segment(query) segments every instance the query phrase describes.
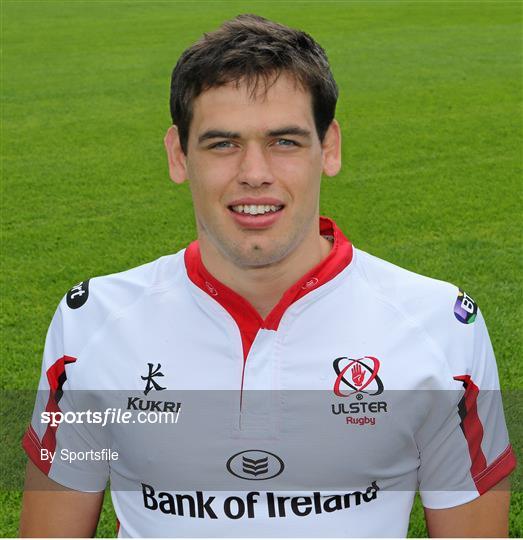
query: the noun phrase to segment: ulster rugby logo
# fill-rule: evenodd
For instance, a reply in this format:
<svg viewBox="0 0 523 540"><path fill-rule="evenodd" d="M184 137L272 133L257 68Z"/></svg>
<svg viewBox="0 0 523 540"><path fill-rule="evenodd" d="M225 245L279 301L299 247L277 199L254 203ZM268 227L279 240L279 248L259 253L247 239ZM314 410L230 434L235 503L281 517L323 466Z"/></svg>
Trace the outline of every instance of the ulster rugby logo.
<svg viewBox="0 0 523 540"><path fill-rule="evenodd" d="M346 357L341 357L334 359L333 366L337 376L334 386L334 393L340 397L348 397L356 393L364 393L373 396L381 394L384 389L383 384L378 375L380 363L376 357L367 356L357 359L353 359ZM350 389L350 392L344 389Z"/></svg>

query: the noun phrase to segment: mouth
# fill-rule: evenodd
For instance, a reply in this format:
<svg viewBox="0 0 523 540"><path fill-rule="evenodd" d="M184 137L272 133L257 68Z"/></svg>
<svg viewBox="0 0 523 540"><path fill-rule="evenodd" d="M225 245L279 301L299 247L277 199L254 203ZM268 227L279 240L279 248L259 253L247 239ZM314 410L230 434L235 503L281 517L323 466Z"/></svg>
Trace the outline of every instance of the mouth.
<svg viewBox="0 0 523 540"><path fill-rule="evenodd" d="M280 201L272 200L267 200L262 203L255 204L251 204L251 201L236 201L227 207L234 221L242 230L267 229L273 226L280 218L285 207Z"/></svg>
<svg viewBox="0 0 523 540"><path fill-rule="evenodd" d="M239 214L254 216L260 216L281 211L283 209L283 205L268 205L270 204L263 205L247 204L241 205L228 206L228 208L233 212Z"/></svg>

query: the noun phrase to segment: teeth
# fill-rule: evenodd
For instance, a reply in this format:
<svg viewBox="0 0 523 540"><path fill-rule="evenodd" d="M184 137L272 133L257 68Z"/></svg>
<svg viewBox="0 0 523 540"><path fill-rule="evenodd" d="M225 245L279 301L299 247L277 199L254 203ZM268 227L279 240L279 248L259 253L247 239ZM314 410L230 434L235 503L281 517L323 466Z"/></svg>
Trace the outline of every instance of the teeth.
<svg viewBox="0 0 523 540"><path fill-rule="evenodd" d="M232 207L233 212L242 213L254 215L264 214L270 212L275 212L281 209L283 206L267 205L238 205Z"/></svg>

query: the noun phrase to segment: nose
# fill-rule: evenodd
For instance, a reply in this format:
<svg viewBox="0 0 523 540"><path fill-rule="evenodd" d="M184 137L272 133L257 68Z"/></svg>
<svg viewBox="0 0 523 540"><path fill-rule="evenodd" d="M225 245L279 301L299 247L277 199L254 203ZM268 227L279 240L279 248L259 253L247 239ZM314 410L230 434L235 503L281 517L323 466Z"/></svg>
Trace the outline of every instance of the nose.
<svg viewBox="0 0 523 540"><path fill-rule="evenodd" d="M271 184L274 180L270 164L269 157L260 144L253 142L246 145L242 154L238 178L240 183L254 187L260 187L264 184Z"/></svg>

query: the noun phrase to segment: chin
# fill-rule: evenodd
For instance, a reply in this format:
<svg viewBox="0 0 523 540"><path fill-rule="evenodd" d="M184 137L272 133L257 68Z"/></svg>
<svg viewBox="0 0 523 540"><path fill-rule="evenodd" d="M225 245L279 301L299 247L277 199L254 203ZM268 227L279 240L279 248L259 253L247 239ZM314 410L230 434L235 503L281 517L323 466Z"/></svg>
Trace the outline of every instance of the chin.
<svg viewBox="0 0 523 540"><path fill-rule="evenodd" d="M246 268L259 268L269 266L277 263L284 258L287 250L282 246L278 246L272 245L269 247L258 242L251 242L250 244L235 254L235 261L238 266Z"/></svg>

